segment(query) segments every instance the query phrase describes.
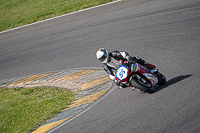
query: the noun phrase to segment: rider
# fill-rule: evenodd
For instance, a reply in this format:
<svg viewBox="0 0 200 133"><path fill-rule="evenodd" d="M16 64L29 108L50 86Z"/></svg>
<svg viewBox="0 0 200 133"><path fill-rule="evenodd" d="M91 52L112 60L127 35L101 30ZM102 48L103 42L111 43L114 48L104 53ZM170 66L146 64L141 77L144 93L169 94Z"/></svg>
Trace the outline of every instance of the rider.
<svg viewBox="0 0 200 133"><path fill-rule="evenodd" d="M109 76L112 80L116 82L116 85L120 86L121 89L121 87L123 88L127 87L127 86L119 82L115 79L115 75L114 74L113 69L116 70L119 68L119 60L131 62L135 62L140 64L148 68L149 70L150 68L150 72L153 73L157 72L157 70L155 66L156 65L154 65L147 63L138 56L133 57L129 56L130 55L126 52L122 51L113 51L108 53L108 51L104 48L100 48L96 53L97 59L103 63L103 67L105 71L109 74Z"/></svg>

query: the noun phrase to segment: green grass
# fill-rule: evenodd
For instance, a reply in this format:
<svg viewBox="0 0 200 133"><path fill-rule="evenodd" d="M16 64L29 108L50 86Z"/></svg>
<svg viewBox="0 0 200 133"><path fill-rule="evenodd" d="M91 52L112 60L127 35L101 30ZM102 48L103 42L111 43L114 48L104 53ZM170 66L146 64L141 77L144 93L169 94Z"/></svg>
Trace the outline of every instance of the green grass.
<svg viewBox="0 0 200 133"><path fill-rule="evenodd" d="M1 31L21 26L27 24L43 20L49 18L68 13L94 6L112 1L114 0L0 0L0 31Z"/></svg>
<svg viewBox="0 0 200 133"><path fill-rule="evenodd" d="M52 118L63 109L67 108L67 107L74 99L74 93L68 90L60 89L56 88L40 87L36 87L34 88L20 88L10 89L0 88L0 133L21 133L30 132L37 128L40 125L44 123L48 119Z"/></svg>

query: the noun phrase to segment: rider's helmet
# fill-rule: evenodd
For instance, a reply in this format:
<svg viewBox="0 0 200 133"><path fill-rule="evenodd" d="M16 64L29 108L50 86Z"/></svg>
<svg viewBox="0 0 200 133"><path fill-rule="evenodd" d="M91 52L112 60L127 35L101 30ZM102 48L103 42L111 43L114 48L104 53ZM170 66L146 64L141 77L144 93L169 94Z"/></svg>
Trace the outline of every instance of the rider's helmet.
<svg viewBox="0 0 200 133"><path fill-rule="evenodd" d="M101 61L103 63L107 63L108 62L109 54L105 48L100 48L96 53L97 59Z"/></svg>

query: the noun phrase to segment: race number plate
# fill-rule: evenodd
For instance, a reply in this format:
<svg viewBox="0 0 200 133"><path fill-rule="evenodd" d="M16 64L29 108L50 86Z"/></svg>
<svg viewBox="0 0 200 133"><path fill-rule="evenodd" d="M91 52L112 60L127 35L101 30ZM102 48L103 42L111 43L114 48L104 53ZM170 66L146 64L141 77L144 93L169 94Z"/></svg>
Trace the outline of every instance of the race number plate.
<svg viewBox="0 0 200 133"><path fill-rule="evenodd" d="M128 73L128 69L125 67L120 67L117 71L117 78L121 81L127 78Z"/></svg>

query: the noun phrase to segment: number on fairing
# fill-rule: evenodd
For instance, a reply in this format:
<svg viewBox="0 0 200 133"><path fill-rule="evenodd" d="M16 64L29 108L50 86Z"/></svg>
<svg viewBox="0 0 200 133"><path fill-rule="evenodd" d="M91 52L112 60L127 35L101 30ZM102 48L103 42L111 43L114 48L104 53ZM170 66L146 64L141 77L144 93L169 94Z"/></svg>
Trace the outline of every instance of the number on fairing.
<svg viewBox="0 0 200 133"><path fill-rule="evenodd" d="M124 67L120 67L117 72L117 76L119 80L122 80L126 78L128 74L128 69Z"/></svg>

